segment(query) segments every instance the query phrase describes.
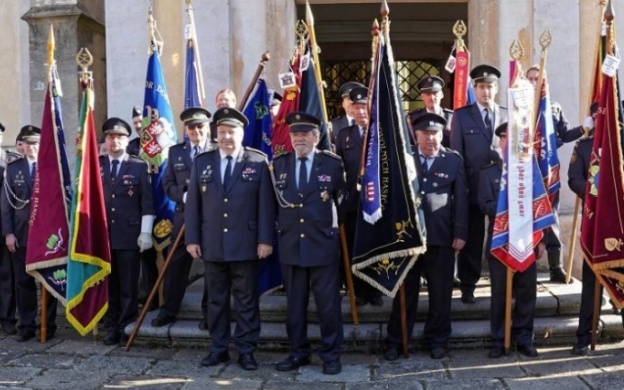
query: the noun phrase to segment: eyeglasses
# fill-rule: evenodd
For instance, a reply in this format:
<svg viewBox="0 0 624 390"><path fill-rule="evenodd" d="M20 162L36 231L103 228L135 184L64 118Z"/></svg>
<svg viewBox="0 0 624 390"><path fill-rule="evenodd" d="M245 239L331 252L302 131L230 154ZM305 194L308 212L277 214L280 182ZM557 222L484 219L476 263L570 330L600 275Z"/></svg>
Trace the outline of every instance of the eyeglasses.
<svg viewBox="0 0 624 390"><path fill-rule="evenodd" d="M187 125L187 127L189 130L202 129L206 126L204 125L206 124L203 123L199 124Z"/></svg>

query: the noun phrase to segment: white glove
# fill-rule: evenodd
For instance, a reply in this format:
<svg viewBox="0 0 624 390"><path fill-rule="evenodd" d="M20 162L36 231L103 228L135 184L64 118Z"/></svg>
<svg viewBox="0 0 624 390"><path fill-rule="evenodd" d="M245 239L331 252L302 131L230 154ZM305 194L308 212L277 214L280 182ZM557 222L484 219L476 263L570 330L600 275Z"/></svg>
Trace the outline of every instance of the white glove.
<svg viewBox="0 0 624 390"><path fill-rule="evenodd" d="M594 127L594 121L592 117L591 116L587 116L584 120L583 124L583 128L586 129L593 129Z"/></svg>
<svg viewBox="0 0 624 390"><path fill-rule="evenodd" d="M138 238L137 243L140 249L140 252L149 249L153 246L152 237L152 233L153 223L156 215L143 215L141 225L141 232Z"/></svg>
<svg viewBox="0 0 624 390"><path fill-rule="evenodd" d="M187 196L187 192L184 192L182 199L183 199L183 203L186 204Z"/></svg>
<svg viewBox="0 0 624 390"><path fill-rule="evenodd" d="M151 233L140 233L139 237L138 238L137 243L140 249L140 252L142 252L149 249L153 247L152 237Z"/></svg>

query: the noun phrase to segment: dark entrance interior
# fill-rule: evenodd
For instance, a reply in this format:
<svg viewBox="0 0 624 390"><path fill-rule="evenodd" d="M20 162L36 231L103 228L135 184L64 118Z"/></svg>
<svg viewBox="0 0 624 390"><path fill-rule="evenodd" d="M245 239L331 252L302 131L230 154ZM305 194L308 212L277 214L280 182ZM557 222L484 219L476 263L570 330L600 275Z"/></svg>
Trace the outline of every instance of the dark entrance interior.
<svg viewBox="0 0 624 390"><path fill-rule="evenodd" d="M403 94L404 109L408 112L423 105L415 85L425 75L438 75L446 81L445 96L442 105L450 108L452 98L451 77L444 69L444 65L452 49L455 37L452 32L452 27L457 20L462 19L467 23L467 3L416 2L408 3L390 4L390 36L397 68L400 88ZM340 108L339 86L346 81L353 80L367 84L370 71L371 45L371 31L374 18L380 19L380 3L341 3L337 1L333 4L311 4L315 22L315 31L320 49L321 67L324 79L327 84L326 97L329 118L338 116ZM305 20L305 5L297 5L297 18Z"/></svg>

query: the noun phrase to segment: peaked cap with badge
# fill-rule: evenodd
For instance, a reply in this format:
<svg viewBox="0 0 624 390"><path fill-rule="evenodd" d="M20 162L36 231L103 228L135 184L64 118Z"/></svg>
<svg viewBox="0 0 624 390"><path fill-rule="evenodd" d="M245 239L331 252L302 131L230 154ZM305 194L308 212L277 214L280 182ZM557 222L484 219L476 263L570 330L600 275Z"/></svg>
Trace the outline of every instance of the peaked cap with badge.
<svg viewBox="0 0 624 390"><path fill-rule="evenodd" d="M129 136L131 135L131 127L127 122L122 119L115 117L113 117L106 120L102 126L102 130L105 136L109 134L115 134Z"/></svg>
<svg viewBox="0 0 624 390"><path fill-rule="evenodd" d="M185 126L191 126L204 123L209 122L212 115L209 111L201 107L191 107L186 109L180 114L180 118L182 122L183 122Z"/></svg>
<svg viewBox="0 0 624 390"><path fill-rule="evenodd" d="M243 127L247 126L249 122L243 113L234 108L225 107L220 109L215 112L213 117L213 121L217 126L222 125L233 127Z"/></svg>
<svg viewBox="0 0 624 390"><path fill-rule="evenodd" d="M420 93L435 93L441 91L445 85L445 82L440 77L436 76L428 76L420 79L417 84L418 90L419 88Z"/></svg>
<svg viewBox="0 0 624 390"><path fill-rule="evenodd" d="M471 70L470 76L475 83L492 83L496 82L501 77L501 73L496 67L485 64L481 64L483 65L478 65Z"/></svg>
<svg viewBox="0 0 624 390"><path fill-rule="evenodd" d="M305 112L296 111L291 113L286 116L285 120L290 129L290 132L309 132L319 128L321 122L318 118L313 115L309 114Z"/></svg>
<svg viewBox="0 0 624 390"><path fill-rule="evenodd" d="M368 88L361 86L363 87L356 87L350 90L349 97L351 99L354 104L367 104L368 100Z"/></svg>
<svg viewBox="0 0 624 390"><path fill-rule="evenodd" d="M412 122L412 126L414 130L432 131L442 131L446 128L447 120L443 117L434 113L427 113L418 117Z"/></svg>

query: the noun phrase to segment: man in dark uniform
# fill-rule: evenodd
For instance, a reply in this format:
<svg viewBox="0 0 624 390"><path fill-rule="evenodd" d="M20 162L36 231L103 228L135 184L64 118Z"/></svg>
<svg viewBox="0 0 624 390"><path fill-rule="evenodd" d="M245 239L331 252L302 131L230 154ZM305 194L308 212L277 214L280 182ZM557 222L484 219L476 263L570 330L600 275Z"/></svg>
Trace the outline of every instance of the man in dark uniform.
<svg viewBox="0 0 624 390"><path fill-rule="evenodd" d="M157 252L153 247L146 250L141 253L141 265L139 287L139 300L142 304L146 300L152 290L159 273L157 263ZM141 107L135 105L132 109L132 123L137 137L129 141L126 151L129 155L137 157L139 156L141 149L142 121L143 119ZM158 308L158 303L155 299L150 310Z"/></svg>
<svg viewBox="0 0 624 390"><path fill-rule="evenodd" d="M218 147L195 158L192 168L185 211L186 230L185 241L187 250L193 258L203 258L205 266L205 282L208 292L208 327L212 341L209 355L200 362L204 366L214 366L229 360L228 348L231 336L230 323L230 295L233 295L236 323L233 339L239 355L238 363L244 370L254 370L258 367L253 355L260 332L258 281L259 260L271 255L275 229L275 196L272 188L267 157L258 150L243 147L244 128L248 123L247 118L238 110L231 108L221 108L214 113L214 122L217 126Z"/></svg>
<svg viewBox="0 0 624 390"><path fill-rule="evenodd" d="M362 88L366 88L363 84L353 81L348 81L341 85L338 92L342 100L341 105L344 111L344 115L341 115L331 120L332 138L332 144L335 144L335 139L338 135L341 129L355 124L355 120L351 112L351 108L352 102L350 98L350 93L352 89L357 87Z"/></svg>
<svg viewBox="0 0 624 390"><path fill-rule="evenodd" d="M138 282L140 267L140 253L152 247L152 229L155 215L150 177L147 162L126 153L131 129L128 123L118 118L109 118L102 126L108 155L100 156L100 165L107 216L111 254L111 273L109 277L109 307L103 322L108 333L103 343L108 346L127 341L123 328L136 319L138 311Z"/></svg>
<svg viewBox="0 0 624 390"><path fill-rule="evenodd" d="M427 235L427 250L418 260L408 274L405 284L407 302L406 306L408 339L411 335L417 312L421 273L426 277L429 297L429 309L424 328L424 339L431 349L431 358L440 359L446 356L445 347L451 332L451 306L455 257L455 252L463 248L468 232L468 200L463 161L458 153L441 146L443 132L447 124L445 118L433 113L418 116L412 125L416 133L418 155L414 155L419 181L420 194ZM397 296L393 303L393 309L388 323L385 356L386 360L397 360L401 343L400 300Z"/></svg>
<svg viewBox="0 0 624 390"><path fill-rule="evenodd" d="M494 224L498 202L498 196L500 191L503 166L503 162L498 152L491 150L490 155L491 163L482 168L479 175L479 184L478 203L484 214L488 216L489 220L486 249L486 256L490 270L491 288L490 324L492 341L492 345L488 357L493 358L500 358L504 353L504 337L507 266L493 256L490 251ZM515 340L517 351L528 357L537 357L538 353L533 344L534 315L536 300L537 276L537 267L535 261L529 268L522 272L514 272L512 285L515 302L512 314L512 336ZM501 150L505 150L507 141L507 123L503 123L496 128L495 134L499 137ZM536 259L543 255L546 245L543 239L535 249Z"/></svg>
<svg viewBox="0 0 624 390"><path fill-rule="evenodd" d="M462 302L468 304L475 302L474 289L480 277L483 252L483 244L485 232L485 216L479 207L477 200L478 192L479 173L482 168L490 163L490 150L498 150L498 138L494 133L494 129L501 123L507 122L507 113L505 108L501 107L494 102L498 89L498 80L501 74L499 70L489 65L478 65L469 73L474 82L477 101L474 104L455 110L451 124L451 148L459 152L464 160L468 186L469 206L469 235L466 243L458 258L458 276L461 282Z"/></svg>
<svg viewBox="0 0 624 390"><path fill-rule="evenodd" d="M344 339L339 289L339 241L337 209L346 187L344 169L340 157L328 151L320 151L315 149L320 139L320 119L303 112L293 112L286 117L286 122L290 127L290 137L295 152L282 155L273 160L273 172L275 176L275 187L280 205L278 222L279 256L281 262L287 296L287 317L286 326L290 344L290 355L276 366L278 371L291 371L310 363L310 345L307 338L307 322L309 293L312 289L317 309L322 344L317 352L324 363L323 373L331 375L341 372L340 356L342 343Z"/></svg>
<svg viewBox="0 0 624 390"><path fill-rule="evenodd" d="M349 98L352 102L350 110L355 121L354 125L343 128L339 131L335 140L336 152L342 159L345 167L347 188L346 199L340 206L344 211L340 214L345 216L344 221L347 245L349 252L353 249L357 216L360 199L357 186L363 146L363 138L368 126L367 95L369 90L364 87L355 87L351 90ZM361 279L353 278L354 290L356 297L356 304L360 306L369 303L374 306L381 306L383 302L380 291Z"/></svg>
<svg viewBox="0 0 624 390"><path fill-rule="evenodd" d="M4 186L1 196L2 226L6 246L9 251L15 289L16 306L19 321L17 327L17 341L27 341L34 337L37 329L36 321L38 305L37 300L37 289L34 278L26 272L26 253L31 205L32 190L35 178L40 136L40 129L34 126L27 126L22 133L25 144L25 156L8 164L5 174ZM53 338L56 330L56 316L57 300L49 295L47 305L47 340ZM7 313L10 322L11 313ZM12 330L9 326L8 331Z"/></svg>
<svg viewBox="0 0 624 390"><path fill-rule="evenodd" d="M560 283L566 283L566 277L562 267L563 265L561 253L562 247L562 243L560 239L559 220L559 206L560 202L559 193L558 191L552 203L553 212L556 219L556 225L546 231L546 236L547 248L546 248L550 274L550 281ZM593 127L593 119L591 115L585 118L584 125L571 128L564 115L561 105L553 101L551 104L555 134L557 138L557 147L561 147L564 143L573 142L585 135L587 131ZM526 72L526 76L536 89L539 78L540 70L539 65L532 65Z"/></svg>
<svg viewBox="0 0 624 390"><path fill-rule="evenodd" d="M199 106L194 108L188 108L181 113L180 118L184 124L188 142L182 142L170 148L167 164L162 183L167 196L176 203L174 220L173 237L177 237L184 222L184 212L193 159L200 154L211 149L211 145L208 139L210 112ZM164 278L164 303L157 317L152 320L152 326L160 327L174 322L178 313L184 296L193 259L187 251L184 245L180 245L176 250ZM206 316L205 309L202 304L204 317Z"/></svg>
<svg viewBox="0 0 624 390"><path fill-rule="evenodd" d="M425 108L420 108L413 111L408 114L408 125L410 125L419 118L418 117L427 113L434 113L445 118L447 124L443 132L442 145L447 149L450 145L450 126L454 111L441 107L441 102L444 96L443 89L445 85L444 81L440 77L434 76L426 76L421 78L417 84L422 99L425 104Z"/></svg>

